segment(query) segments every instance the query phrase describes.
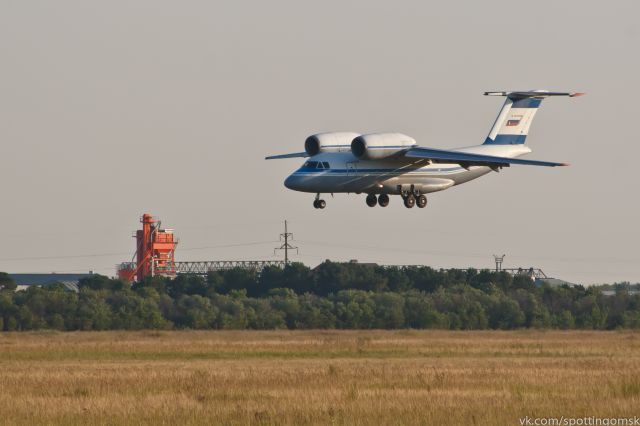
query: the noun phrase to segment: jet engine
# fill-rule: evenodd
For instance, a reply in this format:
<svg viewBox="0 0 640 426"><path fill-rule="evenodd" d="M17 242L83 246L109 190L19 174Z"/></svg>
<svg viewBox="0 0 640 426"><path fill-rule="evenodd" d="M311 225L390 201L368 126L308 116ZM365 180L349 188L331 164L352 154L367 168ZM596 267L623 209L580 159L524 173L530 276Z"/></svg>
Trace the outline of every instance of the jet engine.
<svg viewBox="0 0 640 426"><path fill-rule="evenodd" d="M326 152L338 152L349 151L351 142L355 138L361 134L349 132L332 132L330 133L322 133L309 136L305 141L305 151L311 156Z"/></svg>
<svg viewBox="0 0 640 426"><path fill-rule="evenodd" d="M417 145L416 141L412 138L406 135L398 133L379 133L373 134L362 135L354 138L351 143L351 151L357 158L369 160L384 159L397 154Z"/></svg>

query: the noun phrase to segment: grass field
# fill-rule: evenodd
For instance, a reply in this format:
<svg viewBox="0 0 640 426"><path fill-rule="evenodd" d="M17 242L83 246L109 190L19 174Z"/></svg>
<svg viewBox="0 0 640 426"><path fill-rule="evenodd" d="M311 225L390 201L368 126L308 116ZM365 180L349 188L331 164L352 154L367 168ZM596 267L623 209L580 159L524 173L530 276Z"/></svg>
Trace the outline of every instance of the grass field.
<svg viewBox="0 0 640 426"><path fill-rule="evenodd" d="M149 332L0 333L0 424L376 424L483 424L518 425L520 417L579 416L618 417L640 415L640 332L546 332L530 331L502 332L392 331L279 331L264 332L206 331Z"/></svg>

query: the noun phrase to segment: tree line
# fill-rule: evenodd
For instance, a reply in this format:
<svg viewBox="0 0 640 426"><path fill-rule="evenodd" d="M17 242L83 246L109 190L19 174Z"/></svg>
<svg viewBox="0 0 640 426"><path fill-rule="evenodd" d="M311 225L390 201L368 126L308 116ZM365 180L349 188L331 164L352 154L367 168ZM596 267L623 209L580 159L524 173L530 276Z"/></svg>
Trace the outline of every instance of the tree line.
<svg viewBox="0 0 640 426"><path fill-rule="evenodd" d="M327 261L312 270L299 262L283 268L269 267L260 272L241 269L213 272L205 278L193 275L179 275L176 279L156 277L132 284L96 274L80 280L78 293L66 291L62 284L43 287L33 286L24 291L13 291L15 286L8 275L0 273L0 331L38 330L181 329L396 329L404 328L469 330L474 329L517 329L521 328L596 329L640 328L640 295L630 292L631 286L627 283L605 286L616 291L614 295L604 296L599 287L535 285L528 277L485 270L437 270L427 267L385 267Z"/></svg>

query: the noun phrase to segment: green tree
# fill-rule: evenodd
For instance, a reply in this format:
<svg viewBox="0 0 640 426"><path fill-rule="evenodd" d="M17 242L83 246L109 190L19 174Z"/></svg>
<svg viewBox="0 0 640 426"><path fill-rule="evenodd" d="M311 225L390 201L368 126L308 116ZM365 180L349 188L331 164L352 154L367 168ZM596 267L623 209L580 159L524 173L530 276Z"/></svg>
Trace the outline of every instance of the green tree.
<svg viewBox="0 0 640 426"><path fill-rule="evenodd" d="M247 320L248 322L247 326L252 329L266 330L271 329L281 329L286 328L285 315L284 313L273 308L269 300L267 299L248 299L246 303Z"/></svg>
<svg viewBox="0 0 640 426"><path fill-rule="evenodd" d="M17 287L16 283L15 282L9 274L5 272L0 272L0 290L10 290L14 291Z"/></svg>
<svg viewBox="0 0 640 426"><path fill-rule="evenodd" d="M199 295L182 295L176 305L177 316L175 320L177 326L195 329L206 329L211 328L215 325L215 321L218 314L218 309L212 306L210 299Z"/></svg>
<svg viewBox="0 0 640 426"><path fill-rule="evenodd" d="M295 329L300 313L300 307L297 296L293 290L281 288L282 289L274 289L269 292L269 298L272 308L284 314L286 324L289 329Z"/></svg>
<svg viewBox="0 0 640 426"><path fill-rule="evenodd" d="M334 313L335 307L331 300L307 293L298 297L299 309L297 318L295 324L295 329L332 329L336 327L336 317Z"/></svg>
<svg viewBox="0 0 640 426"><path fill-rule="evenodd" d="M167 291L170 296L176 299L183 295L197 295L206 296L210 285L201 276L188 274L180 274L174 279L169 281L166 285Z"/></svg>
<svg viewBox="0 0 640 426"><path fill-rule="evenodd" d="M249 318L253 313L249 311L250 307L244 305L248 300L244 291L234 290L228 295L215 295L210 299L213 306L217 308L219 313L216 319L216 328L233 329L246 329L249 324Z"/></svg>
<svg viewBox="0 0 640 426"><path fill-rule="evenodd" d="M498 296L494 296L496 299L489 310L489 327L496 329L513 329L521 327L525 324L526 316L516 301L507 297L503 294Z"/></svg>
<svg viewBox="0 0 640 426"><path fill-rule="evenodd" d="M389 290L396 292L402 292L407 291L412 289L412 284L409 278L402 267L393 266L382 270L385 274L387 278L387 285Z"/></svg>
<svg viewBox="0 0 640 426"><path fill-rule="evenodd" d="M567 310L563 310L557 317L556 323L559 328L564 330L569 329L573 329L575 326L575 321L571 311Z"/></svg>
<svg viewBox="0 0 640 426"><path fill-rule="evenodd" d="M80 279L78 284L80 288L89 288L95 290L111 290L115 291L122 290L129 287L129 285L123 281L118 279L112 279L108 277L98 274L94 274Z"/></svg>
<svg viewBox="0 0 640 426"><path fill-rule="evenodd" d="M337 327L342 328L367 329L373 328L375 317L375 305L372 299L372 293L359 290L345 290L337 293L332 299L335 305L337 322Z"/></svg>
<svg viewBox="0 0 640 426"><path fill-rule="evenodd" d="M71 322L66 316L65 320L67 329L92 330L107 330L112 328L113 314L111 308L105 299L105 292L91 290L86 287L80 290L78 301L77 309Z"/></svg>
<svg viewBox="0 0 640 426"><path fill-rule="evenodd" d="M17 317L19 329L23 331L35 329L34 328L35 319L33 314L28 307L23 305L18 309L18 313Z"/></svg>
<svg viewBox="0 0 640 426"><path fill-rule="evenodd" d="M209 274L208 280L209 282L216 281L214 289L216 293L227 294L234 290L246 290L247 294L254 295L258 294L257 272L254 270L249 270L241 268L233 268L231 269L217 272ZM216 277L221 277L221 280Z"/></svg>
<svg viewBox="0 0 640 426"><path fill-rule="evenodd" d="M448 324L445 317L436 310L431 300L426 294L419 292L410 292L405 295L404 311L405 325L410 328L420 329L433 328L448 328Z"/></svg>
<svg viewBox="0 0 640 426"><path fill-rule="evenodd" d="M404 299L401 295L394 293L386 292L373 295L373 300L375 304L374 313L374 318L373 327L377 328L392 329L402 328L405 326L404 307Z"/></svg>
<svg viewBox="0 0 640 426"><path fill-rule="evenodd" d="M9 292L0 292L0 318L2 318L3 327L0 330L7 331L14 331L17 327L17 322L16 317L18 313L18 308L15 304L13 298L14 294Z"/></svg>

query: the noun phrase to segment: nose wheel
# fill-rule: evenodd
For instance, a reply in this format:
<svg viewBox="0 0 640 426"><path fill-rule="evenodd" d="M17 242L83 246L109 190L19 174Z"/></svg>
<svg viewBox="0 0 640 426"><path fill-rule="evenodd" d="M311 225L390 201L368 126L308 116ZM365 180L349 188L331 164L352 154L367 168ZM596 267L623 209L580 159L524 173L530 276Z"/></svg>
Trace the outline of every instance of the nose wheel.
<svg viewBox="0 0 640 426"><path fill-rule="evenodd" d="M326 206L326 201L319 198L320 194L317 194L316 198L313 203L314 208L319 209L324 209Z"/></svg>

